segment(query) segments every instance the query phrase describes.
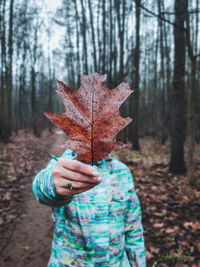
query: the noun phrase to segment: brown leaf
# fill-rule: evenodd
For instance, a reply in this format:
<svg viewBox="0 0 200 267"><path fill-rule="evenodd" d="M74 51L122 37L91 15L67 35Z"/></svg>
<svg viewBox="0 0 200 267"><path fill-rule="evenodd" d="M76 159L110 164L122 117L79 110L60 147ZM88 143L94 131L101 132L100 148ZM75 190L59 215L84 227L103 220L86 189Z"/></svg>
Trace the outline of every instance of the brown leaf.
<svg viewBox="0 0 200 267"><path fill-rule="evenodd" d="M183 224L186 229L188 229L192 227L193 223L194 222L184 222Z"/></svg>
<svg viewBox="0 0 200 267"><path fill-rule="evenodd" d="M174 228L168 228L164 231L169 234L172 233L176 232L179 228L178 226L174 226Z"/></svg>
<svg viewBox="0 0 200 267"><path fill-rule="evenodd" d="M153 258L153 256L151 252L147 251L146 250L146 255L147 259L149 259Z"/></svg>
<svg viewBox="0 0 200 267"><path fill-rule="evenodd" d="M177 244L173 241L169 241L165 243L165 246L169 248Z"/></svg>
<svg viewBox="0 0 200 267"><path fill-rule="evenodd" d="M3 197L4 200L6 200L10 201L12 197L11 191L10 193L9 191L7 192L6 193Z"/></svg>
<svg viewBox="0 0 200 267"><path fill-rule="evenodd" d="M155 253L158 254L160 250L159 248L154 247L150 247L150 249L151 253Z"/></svg>
<svg viewBox="0 0 200 267"><path fill-rule="evenodd" d="M195 230L200 230L200 222L196 221L198 222L193 223L192 225L192 229Z"/></svg>
<svg viewBox="0 0 200 267"><path fill-rule="evenodd" d="M130 88L127 83L122 83L114 89L107 89L104 82L104 76L99 75L98 72L87 76L82 74L81 78L81 87L77 90L72 90L63 83L58 80L59 87L57 93L65 105L66 113L56 113L58 114L47 112L44 113L54 124L63 130L68 138L63 146L76 152L78 156L78 160L88 163L92 162L97 162L101 159L109 159L109 154L113 149L117 149L123 143L114 143L113 140L117 133L130 123L132 119L130 118L124 118L120 116L119 107L133 91Z"/></svg>
<svg viewBox="0 0 200 267"><path fill-rule="evenodd" d="M174 266L177 267L189 267L189 265L181 263L178 263Z"/></svg>
<svg viewBox="0 0 200 267"><path fill-rule="evenodd" d="M200 242L197 242L197 246L199 251L200 251Z"/></svg>
<svg viewBox="0 0 200 267"><path fill-rule="evenodd" d="M152 225L156 228L162 228L164 225L164 223L156 223Z"/></svg>

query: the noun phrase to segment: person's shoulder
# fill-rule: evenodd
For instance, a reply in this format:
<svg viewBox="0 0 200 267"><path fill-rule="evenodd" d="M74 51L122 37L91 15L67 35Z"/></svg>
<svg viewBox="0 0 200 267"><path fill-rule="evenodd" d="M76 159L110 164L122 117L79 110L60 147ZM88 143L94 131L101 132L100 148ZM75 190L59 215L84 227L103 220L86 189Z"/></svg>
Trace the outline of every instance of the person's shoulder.
<svg viewBox="0 0 200 267"><path fill-rule="evenodd" d="M120 160L114 157L110 157L112 158L108 161L107 160L107 165L110 169L120 171L124 171L128 173L129 173L129 169L125 163L124 163Z"/></svg>
<svg viewBox="0 0 200 267"><path fill-rule="evenodd" d="M126 183L128 184L128 189L130 189L134 188L134 180L131 172L126 164L120 160L114 157L113 156L109 162L108 160L107 167L114 175L114 173L121 179Z"/></svg>

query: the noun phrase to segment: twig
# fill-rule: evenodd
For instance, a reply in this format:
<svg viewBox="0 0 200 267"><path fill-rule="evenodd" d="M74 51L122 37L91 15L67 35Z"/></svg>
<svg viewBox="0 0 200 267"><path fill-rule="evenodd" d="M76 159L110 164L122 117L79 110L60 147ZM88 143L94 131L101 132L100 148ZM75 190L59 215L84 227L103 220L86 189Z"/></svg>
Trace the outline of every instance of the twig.
<svg viewBox="0 0 200 267"><path fill-rule="evenodd" d="M144 10L150 14L154 16L159 18L159 19L164 21L170 24L171 25L176 27L184 31L187 31L186 28L183 28L178 25L175 23L169 20L162 16L162 12L161 14L158 14L150 10L143 5L138 3L138 2L137 0L133 0L135 3L137 5Z"/></svg>

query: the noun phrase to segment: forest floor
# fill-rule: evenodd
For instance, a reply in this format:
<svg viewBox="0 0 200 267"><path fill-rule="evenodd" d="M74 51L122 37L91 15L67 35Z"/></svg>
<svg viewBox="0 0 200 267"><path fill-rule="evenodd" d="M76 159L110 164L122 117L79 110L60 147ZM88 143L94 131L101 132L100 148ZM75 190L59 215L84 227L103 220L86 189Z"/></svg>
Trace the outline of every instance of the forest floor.
<svg viewBox="0 0 200 267"><path fill-rule="evenodd" d="M162 146L156 139L148 138L140 138L141 151L136 152L127 148L111 154L117 157L127 164L132 172L135 184L136 191L140 200L142 211L142 218L147 254L147 267L200 267L200 187L196 188L188 186L188 179L187 175L173 175L168 172L168 166L170 153L169 142ZM32 181L36 173L43 168L49 162L49 152L57 156L62 154L63 150L57 145L63 142L64 138L56 128L52 134L45 130L39 139L34 136L30 132L20 131L17 136L13 136L12 142L6 145L0 144L0 220L0 266L5 267L46 267L50 255L53 226L51 218L51 208L40 204L36 200L32 191ZM200 178L200 146L198 146L195 159L196 163L196 175Z"/></svg>

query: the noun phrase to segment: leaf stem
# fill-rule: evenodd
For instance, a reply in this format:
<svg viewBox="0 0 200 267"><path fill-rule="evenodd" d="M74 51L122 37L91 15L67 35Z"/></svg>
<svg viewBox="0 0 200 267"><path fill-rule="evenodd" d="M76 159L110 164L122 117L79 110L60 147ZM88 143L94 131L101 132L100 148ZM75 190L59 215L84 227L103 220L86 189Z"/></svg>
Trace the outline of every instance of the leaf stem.
<svg viewBox="0 0 200 267"><path fill-rule="evenodd" d="M93 165L93 159L94 161L93 154L93 96L94 92L92 92L92 114L91 129L91 145L92 159L92 167Z"/></svg>

